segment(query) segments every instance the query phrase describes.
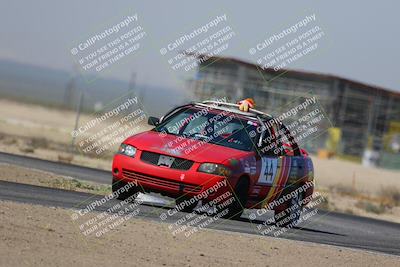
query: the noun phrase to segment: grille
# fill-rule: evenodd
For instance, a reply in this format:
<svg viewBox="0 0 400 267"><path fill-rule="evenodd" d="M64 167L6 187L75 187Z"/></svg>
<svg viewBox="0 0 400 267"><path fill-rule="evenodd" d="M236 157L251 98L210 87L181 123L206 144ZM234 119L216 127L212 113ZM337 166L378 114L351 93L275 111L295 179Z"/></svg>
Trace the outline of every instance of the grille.
<svg viewBox="0 0 400 267"><path fill-rule="evenodd" d="M176 158L174 157L173 156L174 160L171 166L172 169L187 170L189 170L192 166L194 162L193 161L180 158ZM159 158L160 154L147 151L143 151L141 155L141 160L150 164L157 165Z"/></svg>
<svg viewBox="0 0 400 267"><path fill-rule="evenodd" d="M124 178L134 179L138 181L139 183L143 182L144 183L151 183L156 184L160 186L178 191L197 193L201 191L202 187L198 185L194 185L175 181L167 180L167 179L154 176L151 176L135 172L130 170L124 169L122 171Z"/></svg>

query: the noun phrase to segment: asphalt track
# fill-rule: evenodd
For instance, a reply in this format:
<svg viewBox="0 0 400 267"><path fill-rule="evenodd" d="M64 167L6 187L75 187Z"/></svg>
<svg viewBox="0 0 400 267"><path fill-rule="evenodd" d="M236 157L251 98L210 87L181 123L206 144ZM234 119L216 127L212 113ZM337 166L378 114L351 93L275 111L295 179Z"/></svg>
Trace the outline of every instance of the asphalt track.
<svg viewBox="0 0 400 267"><path fill-rule="evenodd" d="M292 229L279 235L279 238L289 239L347 247L391 254L400 256L400 224L344 214L319 210L316 214ZM48 206L76 209L85 208L90 198L91 202L101 198L101 196L78 192L0 181L0 199L24 203L38 204ZM111 180L111 174L107 171L55 162L15 155L0 152L0 162L52 172L84 180L109 184ZM234 232L262 235L256 226L271 218L271 214L260 215L254 220L250 221L246 215L255 211L247 211L240 221L221 219L209 225L208 228ZM137 217L161 222L160 215L167 213L169 207L163 206L159 203L151 202L144 202L140 207L140 212ZM169 224L174 223L187 214L180 212L166 218L163 222ZM118 203L118 200L112 200L95 210L104 211ZM262 226L261 231L270 226Z"/></svg>

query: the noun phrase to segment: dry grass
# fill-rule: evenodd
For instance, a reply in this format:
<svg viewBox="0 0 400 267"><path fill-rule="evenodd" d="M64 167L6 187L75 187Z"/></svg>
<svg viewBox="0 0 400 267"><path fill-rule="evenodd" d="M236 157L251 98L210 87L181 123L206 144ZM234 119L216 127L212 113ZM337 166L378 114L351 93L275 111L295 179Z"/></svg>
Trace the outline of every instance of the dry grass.
<svg viewBox="0 0 400 267"><path fill-rule="evenodd" d="M358 201L355 206L366 211L366 212L378 214L382 214L385 213L386 209L386 208L383 204L377 205L374 204L370 202L366 201Z"/></svg>
<svg viewBox="0 0 400 267"><path fill-rule="evenodd" d="M383 200L384 204L392 207L395 206L400 206L400 191L399 189L395 187L385 186L386 187L382 187L380 191L380 196Z"/></svg>
<svg viewBox="0 0 400 267"><path fill-rule="evenodd" d="M360 196L361 194L359 191L354 188L341 184L336 184L338 185L333 185L329 186L329 189L333 192L338 194L350 196L355 197Z"/></svg>
<svg viewBox="0 0 400 267"><path fill-rule="evenodd" d="M317 196L314 201L316 202L320 200L321 198L321 202L316 206L320 209L327 210L334 210L334 206L333 203L330 202L328 196L324 195L319 195L321 196Z"/></svg>
<svg viewBox="0 0 400 267"><path fill-rule="evenodd" d="M111 193L111 186L108 185L96 184L86 182L75 179L58 178L56 179L40 179L40 182L44 184L43 185L55 188L70 190L75 191L82 191L89 192L95 194L105 195Z"/></svg>
<svg viewBox="0 0 400 267"><path fill-rule="evenodd" d="M33 137L28 141L28 145L29 145L36 149L37 148L48 148L49 146L49 142L46 138L40 137Z"/></svg>
<svg viewBox="0 0 400 267"><path fill-rule="evenodd" d="M369 192L364 192L357 190L351 186L346 186L343 184L330 185L329 188L317 188L318 192L323 193L324 198L329 201L322 202L320 208L330 211L335 211L343 213L380 219L398 222L400 222L400 192L395 186L390 186L382 187L378 194L373 194Z"/></svg>

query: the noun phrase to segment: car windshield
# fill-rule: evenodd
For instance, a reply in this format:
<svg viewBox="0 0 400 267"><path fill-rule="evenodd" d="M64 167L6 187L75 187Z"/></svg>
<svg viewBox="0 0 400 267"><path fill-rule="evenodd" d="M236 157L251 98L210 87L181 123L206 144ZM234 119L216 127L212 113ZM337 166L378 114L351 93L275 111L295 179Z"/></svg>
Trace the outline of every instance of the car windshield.
<svg viewBox="0 0 400 267"><path fill-rule="evenodd" d="M256 137L258 122L241 117L236 114L226 111L211 109L204 109L190 108L181 111L169 117L154 129L155 131L164 132L170 134L196 139L219 145L241 150L250 151L254 145L254 138Z"/></svg>

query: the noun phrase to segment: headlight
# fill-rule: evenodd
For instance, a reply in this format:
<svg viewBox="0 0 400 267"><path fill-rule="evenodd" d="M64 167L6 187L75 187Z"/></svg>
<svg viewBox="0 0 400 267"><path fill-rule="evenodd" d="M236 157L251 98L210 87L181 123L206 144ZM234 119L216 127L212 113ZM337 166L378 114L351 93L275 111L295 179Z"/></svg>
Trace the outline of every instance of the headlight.
<svg viewBox="0 0 400 267"><path fill-rule="evenodd" d="M212 163L205 163L201 164L198 170L200 172L208 173L210 174L214 174L227 177L228 176L230 176L231 172L231 170L226 167L226 166L218 164Z"/></svg>
<svg viewBox="0 0 400 267"><path fill-rule="evenodd" d="M119 154L128 155L126 156L134 157L136 153L137 149L134 147L130 145L122 144L121 144L118 151Z"/></svg>

